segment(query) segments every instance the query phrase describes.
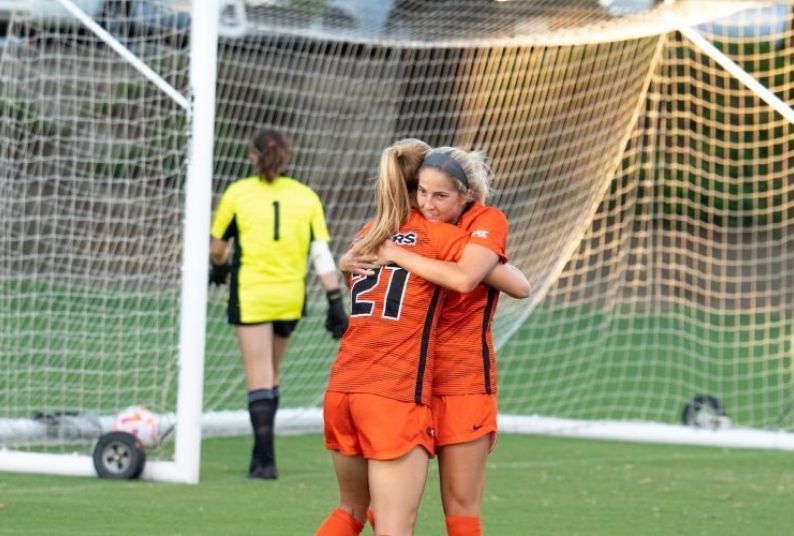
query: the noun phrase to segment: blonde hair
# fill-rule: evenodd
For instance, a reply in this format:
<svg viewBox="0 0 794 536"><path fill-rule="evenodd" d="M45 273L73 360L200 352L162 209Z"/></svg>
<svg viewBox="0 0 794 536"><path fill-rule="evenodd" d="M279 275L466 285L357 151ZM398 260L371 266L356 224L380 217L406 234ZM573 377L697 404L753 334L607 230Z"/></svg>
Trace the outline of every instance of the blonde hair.
<svg viewBox="0 0 794 536"><path fill-rule="evenodd" d="M458 192L466 196L470 190L472 200L484 203L490 192L492 173L484 152L479 150L467 151L454 147L447 147L433 148L433 153L445 154L461 167L465 174L468 182L468 186L443 168L439 168L456 186Z"/></svg>
<svg viewBox="0 0 794 536"><path fill-rule="evenodd" d="M413 204L414 194L418 183L417 174L431 146L418 139L409 138L400 140L384 150L381 156L376 191L377 215L374 223L365 236L361 238L354 247L359 254L373 254L381 244L395 234L408 217Z"/></svg>

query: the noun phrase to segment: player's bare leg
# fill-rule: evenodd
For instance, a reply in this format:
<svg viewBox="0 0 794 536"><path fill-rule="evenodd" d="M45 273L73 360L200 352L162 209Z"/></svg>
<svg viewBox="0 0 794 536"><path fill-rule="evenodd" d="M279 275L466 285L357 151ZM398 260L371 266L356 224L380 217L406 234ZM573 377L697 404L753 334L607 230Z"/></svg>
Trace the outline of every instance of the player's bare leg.
<svg viewBox="0 0 794 536"><path fill-rule="evenodd" d="M440 447L437 454L438 458L441 488L442 503L448 526L448 535L456 534L450 526L459 524L479 525L480 510L485 483L486 465L487 458L492 442L491 434L470 442ZM474 532L465 532L469 534Z"/></svg>
<svg viewBox="0 0 794 536"><path fill-rule="evenodd" d="M366 513L370 500L370 495L368 483L368 461L361 456L347 456L333 451L332 460L337 478L340 496L340 507L361 523L366 522Z"/></svg>
<svg viewBox="0 0 794 536"><path fill-rule="evenodd" d="M316 532L316 536L327 536L343 534L358 534L363 529L370 500L368 481L368 461L361 456L348 456L332 451L332 459L339 489L339 505L335 511L330 514Z"/></svg>
<svg viewBox="0 0 794 536"><path fill-rule="evenodd" d="M385 461L369 460L369 482L371 498L374 509L376 528L376 534L387 534L391 536L412 536L419 506L426 482L429 456L425 449L417 446L401 458Z"/></svg>
<svg viewBox="0 0 794 536"><path fill-rule="evenodd" d="M274 350L274 338L272 324L267 323L257 325L235 326L235 331L240 349L248 390L265 389L272 389L274 382L273 372Z"/></svg>
<svg viewBox="0 0 794 536"><path fill-rule="evenodd" d="M276 386L280 385L280 368L290 340L288 337L282 337L274 334L273 339L273 385Z"/></svg>

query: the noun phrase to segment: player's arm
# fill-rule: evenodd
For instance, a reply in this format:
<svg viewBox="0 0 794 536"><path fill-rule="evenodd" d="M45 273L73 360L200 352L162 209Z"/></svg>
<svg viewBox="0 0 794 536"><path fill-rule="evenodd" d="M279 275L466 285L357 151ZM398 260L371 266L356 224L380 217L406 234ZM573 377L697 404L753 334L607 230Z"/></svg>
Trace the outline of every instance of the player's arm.
<svg viewBox="0 0 794 536"><path fill-rule="evenodd" d="M422 256L397 245L387 240L380 248L378 261L382 264L395 263L407 270L431 282L448 289L463 293L470 292L494 270L499 267L499 256L491 250L481 245L469 243L464 247L458 262L441 261ZM493 281L493 287L514 297L527 297L523 294L528 295L528 282L519 270L499 269Z"/></svg>
<svg viewBox="0 0 794 536"><path fill-rule="evenodd" d="M312 240L310 247L310 260L323 288L326 292L336 290L340 288L340 284L335 262L329 246L328 242L324 240Z"/></svg>
<svg viewBox="0 0 794 536"><path fill-rule="evenodd" d="M235 207L233 190L231 186L223 195L217 208L210 235L210 260L209 283L220 286L225 284L231 269L229 240L236 237L237 231L235 219Z"/></svg>
<svg viewBox="0 0 794 536"><path fill-rule="evenodd" d="M357 254L353 248L340 257L338 265L341 272L345 275L349 274L365 276L374 275L374 270L379 267L377 255L365 255Z"/></svg>
<svg viewBox="0 0 794 536"><path fill-rule="evenodd" d="M348 318L344 305L344 300L335 261L329 247L329 235L325 221L322 205L317 197L316 209L311 222L313 239L310 244L309 257L322 286L326 293L328 305L325 327L331 334L334 339L339 340L348 327Z"/></svg>
<svg viewBox="0 0 794 536"><path fill-rule="evenodd" d="M340 285L335 261L329 247L330 237L325 219L323 206L318 196L312 191L313 201L312 213L310 218L311 234L311 240L309 248L309 258L320 281L326 292L339 291Z"/></svg>
<svg viewBox="0 0 794 536"><path fill-rule="evenodd" d="M212 237L210 245L210 259L209 282L211 284L219 286L226 284L231 268L230 256L229 254L230 248L228 242L224 240Z"/></svg>
<svg viewBox="0 0 794 536"><path fill-rule="evenodd" d="M334 260L327 241L321 240L313 240L310 247L310 258L323 288L325 289L328 302L328 309L325 327L331 334L334 339L339 340L348 327L348 317L344 307L344 300Z"/></svg>
<svg viewBox="0 0 794 536"><path fill-rule="evenodd" d="M349 283L349 275L356 275L366 277L374 275L375 271L379 267L377 255L373 254L365 255L359 253L356 248L355 245L366 232L372 222L367 222L358 232L353 240L350 248L345 254L340 257L338 265L339 269L347 283Z"/></svg>
<svg viewBox="0 0 794 536"><path fill-rule="evenodd" d="M212 263L216 265L226 264L228 260L229 250L228 242L219 238L211 237L210 250L210 255Z"/></svg>
<svg viewBox="0 0 794 536"><path fill-rule="evenodd" d="M508 264L499 264L490 271L483 280L484 283L516 299L523 299L528 297L531 291L531 286L525 275L515 266Z"/></svg>
<svg viewBox="0 0 794 536"><path fill-rule="evenodd" d="M435 284L454 291L464 293L469 292L475 288L483 279L499 262L499 258L497 254L485 247L474 244L466 244L457 262L441 261L417 254L397 245L390 241L386 241L379 249L379 263L384 264L395 263L401 267Z"/></svg>

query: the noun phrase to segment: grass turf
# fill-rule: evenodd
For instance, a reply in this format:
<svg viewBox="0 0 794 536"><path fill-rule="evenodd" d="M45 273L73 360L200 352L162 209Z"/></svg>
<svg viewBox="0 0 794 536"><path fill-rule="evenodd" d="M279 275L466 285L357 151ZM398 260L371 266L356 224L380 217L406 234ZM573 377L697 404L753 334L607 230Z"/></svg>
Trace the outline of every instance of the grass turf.
<svg viewBox="0 0 794 536"><path fill-rule="evenodd" d="M684 447L503 435L490 461L482 513L486 535L552 534L581 535L691 534L696 535L790 534L794 519L789 499L794 492L794 458L786 452ZM16 474L0 474L0 534L57 534L61 535L126 534L236 534L309 535L336 503L336 487L328 456L318 435L278 438L281 478L277 481L250 481L243 476L250 446L248 438L215 438L203 443L201 483L197 486ZM432 467L417 526L417 535L444 535L436 469Z"/></svg>

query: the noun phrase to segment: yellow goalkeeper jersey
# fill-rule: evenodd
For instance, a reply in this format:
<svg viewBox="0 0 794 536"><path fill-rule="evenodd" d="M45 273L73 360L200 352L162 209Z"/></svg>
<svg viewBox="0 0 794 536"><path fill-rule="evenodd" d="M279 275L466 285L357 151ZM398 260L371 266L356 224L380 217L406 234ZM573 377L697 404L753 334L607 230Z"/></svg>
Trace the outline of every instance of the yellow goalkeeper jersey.
<svg viewBox="0 0 794 536"><path fill-rule="evenodd" d="M311 188L289 177L281 176L269 183L257 177L244 178L234 182L225 191L217 207L211 231L212 237L227 241L234 238L235 246L232 262L228 313L231 324L253 324L281 320L293 320L301 318L304 305L308 254L312 240L329 241L329 236L320 199Z"/></svg>

